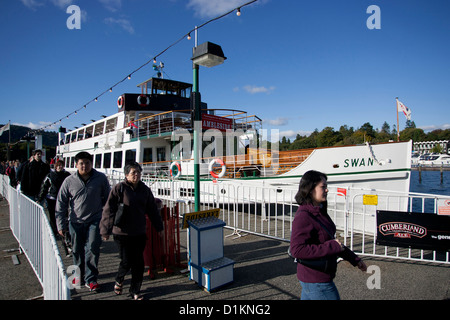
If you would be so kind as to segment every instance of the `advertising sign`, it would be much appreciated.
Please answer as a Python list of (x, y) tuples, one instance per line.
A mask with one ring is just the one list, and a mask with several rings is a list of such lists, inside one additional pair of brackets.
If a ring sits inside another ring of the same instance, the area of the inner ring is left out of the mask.
[(219, 218), (220, 210), (219, 208), (214, 208), (216, 209), (213, 209), (201, 211), (189, 213), (185, 213), (183, 216), (183, 220), (182, 227), (184, 229), (189, 227), (188, 222), (192, 220), (200, 219), (210, 217), (214, 217)]
[(413, 213), (389, 211), (383, 211), (379, 210), (377, 213), (377, 244), (390, 246), (423, 249), (427, 249), (441, 251), (446, 251), (450, 249), (450, 217), (429, 213)]
[(211, 129), (217, 129), (221, 131), (225, 131), (228, 129), (232, 129), (232, 119), (213, 115), (207, 114), (202, 114), (202, 127), (204, 130)]

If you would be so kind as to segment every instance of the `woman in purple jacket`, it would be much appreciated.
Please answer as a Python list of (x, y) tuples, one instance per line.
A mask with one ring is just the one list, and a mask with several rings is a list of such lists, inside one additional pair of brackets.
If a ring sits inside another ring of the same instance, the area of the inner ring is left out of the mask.
[[(295, 258), (302, 261), (302, 263), (297, 263), (297, 277), (302, 287), (301, 300), (340, 300), (338, 290), (333, 282), (336, 272), (338, 255), (363, 271), (367, 269), (365, 263), (349, 249), (341, 244), (339, 240), (334, 238), (336, 227), (327, 212), (327, 176), (323, 173), (311, 170), (305, 173), (302, 178), (299, 185), (299, 190), (295, 197), (296, 202), (300, 204), (293, 222), (290, 246), (290, 254)], [(323, 260), (327, 260), (328, 268), (319, 270), (310, 262), (323, 264)]]

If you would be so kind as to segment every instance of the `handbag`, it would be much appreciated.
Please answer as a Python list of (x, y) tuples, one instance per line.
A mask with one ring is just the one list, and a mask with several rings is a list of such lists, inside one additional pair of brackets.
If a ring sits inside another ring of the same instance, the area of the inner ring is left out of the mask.
[(123, 226), (126, 220), (126, 216), (124, 213), (123, 194), (123, 184), (120, 185), (119, 198), (119, 203), (118, 208), (115, 214), (114, 222), (114, 226), (119, 227)]
[[(309, 268), (322, 272), (329, 274), (333, 272), (335, 267), (336, 263), (332, 257), (325, 257), (314, 259), (301, 259), (293, 257), (290, 252), (290, 246), (288, 249), (288, 255), (292, 258), (294, 259), (294, 263), (299, 263)], [(335, 238), (323, 224), (319, 220), (314, 217), (313, 217), (322, 227), (328, 234), (331, 238)]]

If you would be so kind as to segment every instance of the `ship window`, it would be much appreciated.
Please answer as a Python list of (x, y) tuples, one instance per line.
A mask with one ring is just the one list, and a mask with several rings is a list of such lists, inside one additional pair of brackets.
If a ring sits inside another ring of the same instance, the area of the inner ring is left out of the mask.
[(68, 135), (65, 135), (65, 142), (66, 144), (70, 143), (70, 134), (66, 134)]
[(70, 168), (70, 157), (68, 157), (67, 156), (66, 161), (65, 167)]
[(98, 136), (102, 134), (103, 134), (104, 128), (104, 124), (106, 123), (102, 122), (100, 123), (99, 123), (95, 125), (94, 136)]
[(104, 154), (103, 163), (103, 168), (110, 168), (111, 166), (111, 153), (106, 153)]
[(95, 168), (101, 168), (101, 164), (102, 154), (96, 154), (95, 157)]
[(113, 168), (121, 168), (122, 166), (122, 151), (117, 151), (119, 152), (114, 152), (113, 164)]
[(144, 148), (143, 162), (145, 163), (146, 162), (151, 162), (153, 161), (152, 152), (152, 148)]
[(87, 139), (92, 137), (93, 135), (93, 126), (89, 126), (91, 127), (86, 128), (85, 134), (85, 138)]
[(126, 150), (125, 155), (125, 164), (136, 161), (136, 149), (131, 149), (133, 150)]
[(77, 133), (75, 132), (74, 131), (71, 135), (71, 142), (72, 142), (76, 141)]
[(166, 148), (164, 147), (158, 147), (157, 150), (157, 161), (166, 161)]
[(107, 133), (115, 131), (117, 126), (117, 117), (110, 119), (106, 121), (106, 124), (105, 133)]
[(71, 168), (75, 168), (76, 167), (75, 158), (76, 157), (71, 157), (70, 169)]
[(80, 141), (84, 139), (84, 129), (80, 130), (77, 132), (77, 141)]

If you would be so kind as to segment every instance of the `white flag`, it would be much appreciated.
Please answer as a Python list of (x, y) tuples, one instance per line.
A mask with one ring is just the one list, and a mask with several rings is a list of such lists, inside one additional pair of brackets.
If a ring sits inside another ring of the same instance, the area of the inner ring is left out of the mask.
[(403, 112), (407, 120), (411, 120), (411, 110), (407, 107), (401, 102), (398, 99), (397, 101), (397, 108), (398, 112)]
[(10, 130), (10, 123), (7, 124), (1, 128), (0, 129), (0, 136), (2, 135), (4, 131), (6, 131)]

